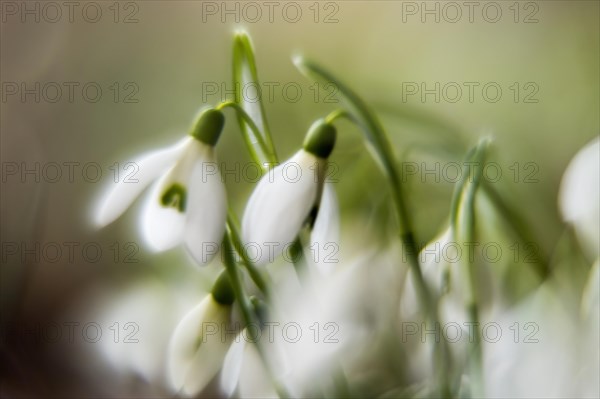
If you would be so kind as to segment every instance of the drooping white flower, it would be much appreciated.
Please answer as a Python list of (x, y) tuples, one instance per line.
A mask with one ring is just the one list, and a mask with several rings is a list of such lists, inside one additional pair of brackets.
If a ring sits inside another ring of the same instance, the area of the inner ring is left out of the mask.
[[(223, 393), (228, 397), (232, 397), (237, 389), (240, 398), (279, 398), (268, 369), (270, 368), (280, 382), (283, 381), (287, 368), (284, 362), (284, 357), (276, 335), (272, 336), (265, 330), (259, 331), (257, 336), (250, 336), (255, 333), (249, 330), (258, 330), (257, 326), (245, 327), (237, 336), (231, 346), (224, 360), (220, 383)], [(261, 357), (257, 345), (261, 344), (265, 349), (266, 360)], [(263, 360), (268, 361), (266, 365)]]
[[(461, 257), (459, 253), (460, 249), (451, 228), (448, 228), (421, 250), (418, 257), (424, 281), (428, 284), (429, 291), (440, 298), (440, 316), (443, 322), (457, 322), (461, 324), (468, 319), (461, 294), (463, 282), (461, 277), (459, 262)], [(419, 313), (419, 300), (414, 282), (413, 272), (409, 269), (406, 279), (400, 305), (401, 311), (404, 317), (411, 318)]]
[(326, 182), (323, 187), (323, 191), (321, 197), (317, 215), (310, 237), (311, 245), (308, 249), (311, 253), (312, 260), (319, 272), (324, 275), (329, 275), (333, 272), (338, 261), (340, 226), (339, 208), (336, 193), (332, 184)]
[[(271, 170), (259, 181), (247, 204), (242, 223), (242, 237), (247, 248), (255, 247), (256, 253), (249, 254), (256, 264), (261, 265), (271, 262), (293, 242), (313, 210), (318, 209), (313, 231), (313, 239), (322, 240), (330, 235), (329, 230), (334, 231), (337, 227), (331, 228), (331, 224), (338, 220), (336, 195), (330, 193), (331, 187), (324, 189), (327, 160), (335, 143), (336, 131), (332, 125), (318, 120), (311, 128), (305, 140), (303, 148), (287, 161)], [(324, 197), (321, 208), (318, 206), (323, 196)]]
[(116, 220), (152, 182), (156, 180), (143, 208), (140, 223), (142, 234), (149, 246), (155, 251), (164, 251), (184, 242), (187, 249), (199, 264), (205, 264), (212, 259), (224, 233), (227, 209), (226, 193), (217, 167), (214, 147), (218, 139), (224, 124), (223, 114), (219, 110), (209, 109), (201, 114), (190, 136), (185, 138), (173, 146), (165, 149), (152, 152), (134, 160), (138, 172), (131, 178), (120, 181), (106, 194), (95, 217), (96, 224), (103, 227)]
[(559, 205), (564, 220), (573, 225), (578, 238), (584, 249), (593, 260), (600, 256), (600, 225), (598, 221), (600, 217), (600, 138), (596, 137), (574, 156), (564, 173), (561, 184), (559, 196)]
[(168, 351), (168, 362), (169, 378), (171, 385), (174, 390), (187, 396), (194, 396), (201, 392), (220, 370), (227, 352), (232, 342), (232, 335), (226, 332), (232, 329), (231, 323), (232, 305), (235, 298), (227, 274), (223, 273), (216, 282), (211, 293), (182, 319), (176, 328), (172, 336)]
[(95, 315), (94, 317), (101, 324), (117, 328), (112, 339), (102, 339), (93, 347), (125, 381), (133, 375), (140, 376), (154, 387), (167, 387), (166, 372), (167, 346), (174, 329), (187, 310), (184, 303), (191, 299), (197, 300), (196, 290), (190, 290), (192, 283), (185, 282), (184, 286), (178, 281), (176, 291), (173, 283), (169, 284), (155, 279), (143, 279), (124, 290), (113, 287), (100, 293), (100, 297), (94, 299), (92, 308), (84, 311)]
[(488, 397), (499, 398), (522, 398), (558, 397), (599, 398), (600, 390), (599, 377), (600, 371), (598, 342), (600, 338), (598, 319), (585, 321), (573, 316), (573, 304), (565, 295), (556, 280), (551, 279), (545, 282), (522, 301), (515, 306), (499, 310), (490, 320), (501, 326), (503, 335), (495, 340), (484, 339), (482, 344), (485, 391)]

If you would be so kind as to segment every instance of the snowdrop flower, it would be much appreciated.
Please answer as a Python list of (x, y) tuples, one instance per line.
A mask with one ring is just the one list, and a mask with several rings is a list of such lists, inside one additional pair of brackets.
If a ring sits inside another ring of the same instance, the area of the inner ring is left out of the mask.
[(576, 154), (569, 164), (563, 176), (559, 196), (559, 205), (564, 220), (573, 225), (576, 234), (584, 250), (590, 255), (592, 260), (598, 258), (600, 251), (600, 226), (598, 222), (600, 215), (600, 138), (596, 137)]
[[(279, 398), (271, 377), (266, 367), (270, 367), (277, 375), (277, 380), (282, 381), (287, 369), (281, 349), (277, 340), (270, 336), (266, 329), (258, 333), (257, 337), (251, 336), (258, 327), (252, 326), (243, 329), (232, 344), (224, 360), (220, 383), (223, 393), (228, 397), (232, 397), (237, 388), (239, 397), (246, 398)], [(258, 351), (257, 344), (265, 346), (268, 364), (265, 366), (263, 359)]]
[(231, 321), (232, 306), (235, 297), (226, 272), (223, 272), (217, 281), (212, 290), (199, 305), (194, 308), (180, 321), (173, 334), (168, 351), (168, 360), (169, 378), (171, 385), (175, 391), (187, 396), (195, 396), (202, 391), (221, 369), (226, 354), (231, 344), (231, 334), (222, 333), (230, 329)]
[[(423, 277), (432, 292), (440, 297), (440, 317), (446, 322), (456, 322), (460, 324), (468, 320), (462, 296), (462, 284), (460, 270), (460, 250), (458, 242), (454, 239), (454, 235), (450, 226), (418, 253)], [(408, 270), (400, 306), (403, 316), (407, 318), (414, 318), (419, 312), (419, 307), (417, 293), (413, 280), (412, 270)]]
[[(162, 387), (166, 385), (165, 376), (165, 365), (167, 357), (167, 345), (174, 329), (186, 310), (183, 304), (183, 298), (179, 298), (184, 290), (180, 285), (176, 293), (171, 286), (152, 279), (146, 279), (128, 288), (124, 292), (111, 290), (103, 293), (98, 303), (102, 304), (100, 308), (92, 312), (102, 325), (112, 325), (116, 322), (121, 323), (117, 326), (125, 333), (117, 339), (103, 339), (93, 346), (94, 350), (99, 351), (109, 364), (111, 368), (118, 371), (120, 375), (128, 377), (132, 374), (138, 375), (156, 387)], [(197, 296), (185, 291), (184, 297)]]
[(251, 196), (246, 207), (242, 223), (242, 237), (247, 248), (257, 247), (257, 256), (251, 256), (257, 265), (263, 265), (272, 261), (292, 243), (313, 211), (318, 208), (311, 240), (316, 244), (321, 246), (326, 243), (315, 241), (335, 239), (336, 233), (337, 226), (332, 226), (338, 219), (338, 207), (333, 188), (324, 182), (327, 160), (335, 145), (336, 131), (332, 125), (322, 120), (318, 120), (311, 127), (304, 141), (303, 148), (287, 161), (271, 170), (261, 179)]
[(519, 326), (519, 335), (502, 336), (497, 342), (483, 341), (485, 393), (491, 398), (522, 398), (558, 397), (596, 398), (600, 396), (598, 377), (600, 370), (598, 344), (599, 334), (597, 319), (590, 324), (583, 323), (573, 315), (572, 305), (555, 281), (548, 280), (522, 301), (515, 306), (501, 310), (491, 319), (501, 326)]
[(201, 113), (190, 135), (171, 147), (146, 154), (133, 162), (140, 168), (135, 176), (136, 182), (120, 181), (106, 195), (96, 216), (96, 223), (102, 227), (108, 225), (121, 216), (146, 187), (156, 180), (143, 209), (140, 225), (144, 237), (151, 248), (157, 251), (167, 250), (183, 242), (195, 260), (200, 264), (207, 264), (215, 253), (224, 233), (227, 209), (226, 193), (216, 163), (214, 147), (218, 140), (224, 124), (224, 116), (219, 110), (209, 109)]

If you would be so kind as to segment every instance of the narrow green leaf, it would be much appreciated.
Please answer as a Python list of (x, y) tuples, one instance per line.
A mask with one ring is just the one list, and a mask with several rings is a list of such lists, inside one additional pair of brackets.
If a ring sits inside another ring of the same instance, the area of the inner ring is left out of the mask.
[[(268, 150), (271, 154), (263, 154), (265, 159), (273, 158), (275, 151), (267, 121), (265, 110), (262, 101), (261, 88), (257, 70), (253, 48), (249, 36), (244, 32), (237, 32), (234, 38), (233, 51), (233, 82), (235, 90), (235, 100), (252, 119), (262, 134), (262, 138), (266, 144)], [(248, 125), (244, 118), (238, 116), (238, 121), (243, 134), (263, 153), (262, 149), (258, 144), (259, 139), (256, 134)]]

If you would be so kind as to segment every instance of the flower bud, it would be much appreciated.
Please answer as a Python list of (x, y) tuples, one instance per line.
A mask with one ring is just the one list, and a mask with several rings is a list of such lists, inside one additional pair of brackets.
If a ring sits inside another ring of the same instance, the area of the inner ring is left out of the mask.
[(335, 128), (332, 124), (325, 122), (322, 118), (313, 123), (308, 132), (305, 138), (303, 145), (304, 150), (320, 158), (327, 159), (331, 153), (334, 147), (337, 133)]
[(231, 305), (235, 300), (235, 296), (228, 273), (224, 270), (219, 276), (215, 282), (211, 291), (212, 295), (217, 303), (224, 305)]

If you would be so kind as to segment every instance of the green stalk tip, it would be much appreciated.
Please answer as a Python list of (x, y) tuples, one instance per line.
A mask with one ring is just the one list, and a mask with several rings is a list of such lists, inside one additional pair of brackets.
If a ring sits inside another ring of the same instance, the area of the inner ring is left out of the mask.
[(218, 303), (225, 305), (231, 305), (235, 300), (235, 294), (231, 282), (230, 278), (228, 273), (224, 270), (219, 276), (215, 282), (211, 291), (214, 298)]
[(337, 132), (335, 127), (321, 118), (313, 123), (306, 136), (302, 147), (307, 151), (320, 158), (327, 159), (333, 150), (336, 140)]

